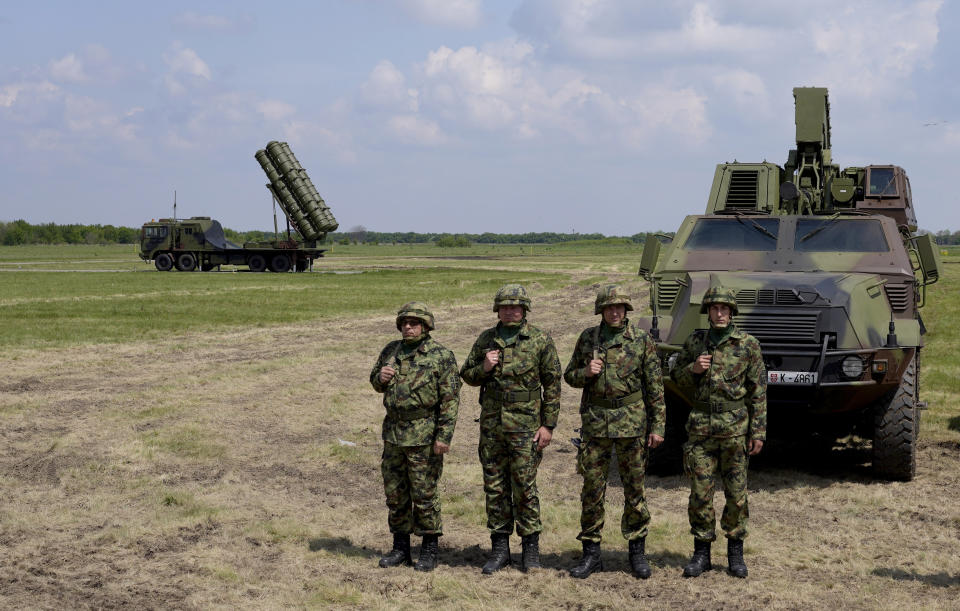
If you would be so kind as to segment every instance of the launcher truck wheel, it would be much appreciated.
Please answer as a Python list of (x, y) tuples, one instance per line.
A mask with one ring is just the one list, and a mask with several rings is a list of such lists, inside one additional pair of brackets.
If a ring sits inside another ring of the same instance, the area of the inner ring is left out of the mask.
[(165, 253), (161, 253), (156, 256), (155, 261), (155, 266), (158, 271), (170, 271), (173, 267), (174, 264), (173, 259), (169, 254)]
[(250, 256), (247, 263), (250, 271), (253, 272), (263, 272), (266, 268), (266, 260), (261, 254), (255, 254)]
[(176, 266), (179, 271), (187, 272), (192, 271), (196, 268), (197, 261), (195, 256), (191, 253), (181, 253), (176, 260)]

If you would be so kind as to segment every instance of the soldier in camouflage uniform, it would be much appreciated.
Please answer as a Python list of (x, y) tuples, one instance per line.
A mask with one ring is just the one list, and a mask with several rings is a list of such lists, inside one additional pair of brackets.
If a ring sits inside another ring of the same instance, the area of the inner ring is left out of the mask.
[(496, 293), (493, 309), (499, 319), (497, 326), (483, 331), (473, 346), (460, 372), (465, 383), (481, 387), (480, 400), (481, 405), (479, 455), (482, 467), (486, 500), (487, 526), (491, 533), (492, 553), (483, 568), (483, 574), (492, 574), (510, 563), (509, 539), (515, 524), (522, 541), (521, 570), (540, 567), (539, 534), (542, 530), (536, 476), (544, 448), (550, 443), (559, 412), (561, 385), (561, 371), (556, 349), (551, 337), (526, 321), (526, 314), (530, 309), (530, 300), (523, 285), (507, 284)]
[(383, 404), (387, 412), (381, 429), (384, 445), (381, 468), (389, 516), (388, 521), (393, 538), (393, 548), (378, 563), (385, 568), (412, 563), (410, 548), (410, 532), (424, 538), (415, 571), (432, 571), (437, 563), (438, 537), (442, 535), (441, 514), (438, 486), (443, 464), (443, 454), (449, 451), (458, 413), (460, 383), (455, 355), (429, 336), (434, 327), (434, 317), (424, 303), (410, 302), (401, 307), (395, 319), (403, 339), (390, 342), (382, 351), (370, 374), (370, 382), (376, 391), (384, 394)]
[(726, 501), (721, 520), (728, 542), (728, 569), (735, 577), (747, 577), (747, 569), (743, 556), (743, 540), (747, 534), (747, 480), (748, 456), (761, 452), (766, 435), (766, 374), (759, 342), (752, 336), (739, 330), (732, 321), (738, 310), (734, 292), (717, 286), (706, 291), (700, 312), (709, 314), (710, 330), (696, 330), (686, 341), (672, 371), (672, 378), (691, 402), (691, 410), (687, 424), (688, 441), (684, 447), (684, 470), (691, 479), (688, 513), (695, 544), (694, 554), (684, 569), (684, 577), (694, 577), (711, 568), (710, 547), (716, 537), (713, 499), (717, 475), (721, 479)]
[(581, 494), (581, 531), (578, 537), (583, 547), (583, 558), (569, 573), (575, 578), (585, 578), (602, 567), (600, 547), (604, 522), (604, 501), (611, 454), (615, 449), (619, 472), (624, 488), (624, 507), (621, 523), (622, 534), (629, 542), (629, 560), (634, 577), (646, 579), (652, 572), (645, 556), (645, 543), (650, 517), (645, 500), (644, 487), (647, 447), (654, 448), (664, 441), (665, 407), (660, 364), (655, 345), (647, 333), (629, 321), (625, 314), (633, 309), (629, 295), (616, 285), (609, 285), (600, 289), (595, 302), (595, 314), (603, 315), (601, 324), (582, 331), (563, 377), (570, 386), (583, 389), (580, 407), (583, 437), (578, 454), (578, 470), (584, 478)]

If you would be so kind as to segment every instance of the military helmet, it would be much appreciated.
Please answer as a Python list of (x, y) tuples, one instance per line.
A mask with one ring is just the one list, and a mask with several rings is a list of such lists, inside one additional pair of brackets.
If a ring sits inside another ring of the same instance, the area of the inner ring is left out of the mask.
[(506, 284), (498, 290), (494, 300), (493, 311), (498, 312), (500, 305), (518, 305), (522, 306), (525, 312), (530, 310), (530, 300), (524, 287), (519, 284)]
[(610, 284), (601, 288), (597, 295), (595, 303), (595, 314), (601, 314), (604, 307), (611, 305), (624, 305), (627, 311), (633, 311), (633, 308), (630, 295), (620, 286), (615, 284)]
[(428, 331), (435, 329), (434, 316), (425, 303), (416, 301), (405, 303), (399, 310), (396, 319), (396, 326), (399, 331), (401, 327), (401, 323), (404, 318), (412, 318), (420, 320)]
[(736, 315), (738, 310), (735, 292), (731, 289), (727, 289), (720, 286), (710, 288), (705, 292), (700, 310), (701, 314), (707, 314), (710, 304), (724, 304), (730, 307), (732, 315)]

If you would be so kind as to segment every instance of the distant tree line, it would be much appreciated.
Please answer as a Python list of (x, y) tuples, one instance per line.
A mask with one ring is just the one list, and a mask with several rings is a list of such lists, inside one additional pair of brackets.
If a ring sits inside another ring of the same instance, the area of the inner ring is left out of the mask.
[[(346, 231), (329, 233), (326, 238), (326, 243), (409, 244), (434, 244), (445, 247), (468, 247), (473, 244), (549, 244), (580, 241), (616, 240), (620, 243), (644, 244), (647, 233), (638, 233), (628, 236), (606, 236), (600, 233), (567, 233), (545, 232), (510, 233), (455, 233), (383, 232), (371, 231), (362, 226), (356, 226)], [(30, 224), (22, 219), (10, 222), (0, 221), (0, 245), (46, 244), (132, 244), (139, 241), (140, 228), (93, 224)], [(224, 228), (227, 239), (237, 243), (268, 240), (274, 237), (273, 231), (240, 231)], [(940, 230), (932, 233), (938, 245), (960, 245), (960, 231)], [(652, 232), (673, 236), (674, 232)]]
[(33, 225), (23, 220), (10, 222), (0, 222), (0, 245), (48, 244), (133, 244), (139, 240), (140, 228), (118, 227), (111, 225), (58, 224), (50, 223)]

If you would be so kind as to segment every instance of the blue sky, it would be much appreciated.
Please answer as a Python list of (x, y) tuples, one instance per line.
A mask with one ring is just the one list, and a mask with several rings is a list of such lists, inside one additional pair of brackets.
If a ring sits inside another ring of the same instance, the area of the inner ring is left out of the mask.
[(716, 163), (736, 160), (784, 162), (794, 140), (792, 87), (830, 87), (834, 160), (842, 166), (895, 162), (910, 175), (920, 226), (933, 230), (960, 228), (955, 178), (960, 157), (960, 36), (957, 3), (930, 1), (799, 2), (595, 0), (324, 0), (313, 2), (38, 2), (0, 6), (0, 220), (135, 225), (170, 213), (175, 189), (180, 216), (209, 215), (238, 230), (272, 227), (271, 200), (254, 153), (272, 139), (288, 141), (345, 230), (482, 232), (573, 231), (625, 235), (657, 229), (673, 230), (684, 215), (703, 212)]

